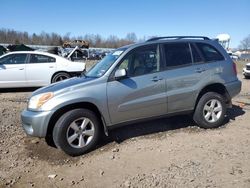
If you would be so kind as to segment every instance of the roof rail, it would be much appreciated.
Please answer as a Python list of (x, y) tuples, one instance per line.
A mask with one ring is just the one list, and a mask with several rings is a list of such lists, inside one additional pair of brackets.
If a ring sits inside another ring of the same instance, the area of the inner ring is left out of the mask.
[(155, 37), (148, 40), (147, 41), (147, 42), (159, 40), (164, 39), (177, 39), (175, 40), (182, 39), (196, 39), (211, 40), (207, 37), (203, 36), (168, 36), (164, 37)]

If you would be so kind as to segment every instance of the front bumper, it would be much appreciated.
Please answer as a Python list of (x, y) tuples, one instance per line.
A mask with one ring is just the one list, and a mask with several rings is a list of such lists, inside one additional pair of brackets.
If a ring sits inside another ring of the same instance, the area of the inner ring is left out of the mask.
[(26, 133), (29, 135), (37, 137), (45, 137), (46, 135), (49, 122), (50, 119), (53, 113), (53, 111), (36, 112), (34, 111), (24, 110), (21, 115), (21, 117), (22, 125)]
[(246, 76), (250, 76), (250, 70), (247, 70), (245, 67), (243, 70), (243, 75)]

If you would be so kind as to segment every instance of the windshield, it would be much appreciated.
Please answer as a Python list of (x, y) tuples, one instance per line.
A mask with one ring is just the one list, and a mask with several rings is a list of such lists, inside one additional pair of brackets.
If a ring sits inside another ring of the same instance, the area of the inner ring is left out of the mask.
[(100, 77), (106, 73), (106, 72), (113, 64), (118, 58), (125, 50), (126, 49), (119, 49), (115, 51), (114, 51), (106, 56), (99, 62), (87, 72), (86, 76), (89, 77)]

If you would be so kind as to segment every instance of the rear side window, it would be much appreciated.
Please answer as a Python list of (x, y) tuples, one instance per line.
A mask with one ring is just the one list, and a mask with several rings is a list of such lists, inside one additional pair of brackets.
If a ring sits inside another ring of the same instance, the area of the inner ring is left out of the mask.
[(179, 66), (184, 65), (191, 64), (192, 62), (190, 50), (189, 45), (188, 43), (171, 43), (167, 44), (164, 44), (165, 59), (165, 63), (167, 67)]
[(219, 61), (224, 60), (224, 58), (220, 52), (215, 48), (212, 46), (208, 44), (200, 43), (198, 43), (196, 44), (199, 49), (200, 50), (202, 54), (205, 59), (205, 61)]
[(191, 49), (193, 58), (193, 62), (196, 63), (202, 62), (202, 58), (201, 57), (197, 50), (197, 49), (192, 43), (191, 45)]
[(47, 63), (56, 62), (56, 59), (52, 57), (47, 56), (38, 54), (30, 54), (30, 63)]

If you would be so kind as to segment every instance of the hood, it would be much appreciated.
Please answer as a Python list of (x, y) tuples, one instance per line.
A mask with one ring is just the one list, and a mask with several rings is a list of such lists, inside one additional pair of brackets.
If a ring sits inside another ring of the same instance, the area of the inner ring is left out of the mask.
[(55, 83), (45, 87), (43, 87), (39, 89), (32, 93), (32, 96), (37, 95), (43, 93), (50, 92), (54, 92), (56, 94), (62, 93), (68, 91), (66, 90), (71, 90), (75, 88), (80, 86), (80, 87), (86, 84), (88, 82), (96, 79), (98, 78), (92, 78), (86, 77), (82, 76), (84, 77), (76, 77), (62, 81)]

